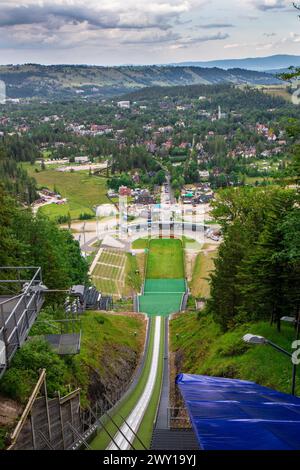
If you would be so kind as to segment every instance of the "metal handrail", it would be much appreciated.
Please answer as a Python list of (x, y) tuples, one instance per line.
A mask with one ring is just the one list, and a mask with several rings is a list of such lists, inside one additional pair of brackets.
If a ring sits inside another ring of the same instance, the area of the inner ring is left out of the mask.
[[(21, 297), (15, 306), (10, 314), (7, 318), (5, 323), (8, 323), (15, 314), (18, 307), (19, 307), (22, 300), (24, 296), (28, 294), (30, 289), (32, 286), (37, 276), (37, 275), (41, 273), (41, 268), (38, 268), (35, 274), (26, 288), (26, 290), (19, 296)], [(20, 318), (24, 315), (24, 311), (23, 313)], [(40, 282), (42, 282), (41, 280), (40, 278)], [(34, 296), (37, 294), (33, 294)]]
[(23, 293), (16, 295), (12, 297), (10, 297), (7, 299), (1, 302), (0, 301), (0, 306), (10, 302), (13, 300), (14, 300), (20, 297), (23, 297), (24, 293)]
[(0, 266), (0, 270), (5, 270), (3, 269), (10, 270), (18, 270), (33, 269), (37, 270), (41, 268), (38, 266)]
[[(32, 274), (31, 280), (22, 286), (22, 290), (19, 294), (8, 297), (1, 302), (0, 297), (0, 337), (3, 342), (5, 347), (1, 348), (1, 355), (5, 351), (6, 358), (6, 362), (0, 369), (0, 377), (3, 374), (15, 352), (23, 343), (36, 316), (43, 301), (43, 297), (42, 292), (38, 289), (34, 289), (42, 284), (42, 272), (40, 267), (0, 267), (0, 271), (6, 269), (10, 272), (16, 271), (20, 278), (20, 271), (31, 270)], [(18, 282), (22, 285), (22, 281), (18, 278)], [(0, 279), (0, 286), (3, 285)]]
[(29, 282), (32, 280), (30, 279), (19, 279), (7, 280), (9, 279), (2, 280), (1, 278), (0, 283), (0, 284), (11, 283), (24, 283)]
[[(73, 424), (68, 421), (68, 422), (65, 424), (69, 426), (73, 433), (74, 434), (75, 434), (78, 440), (83, 443), (88, 450), (91, 450), (91, 448), (82, 435), (73, 425)], [(74, 443), (71, 445), (74, 446)]]

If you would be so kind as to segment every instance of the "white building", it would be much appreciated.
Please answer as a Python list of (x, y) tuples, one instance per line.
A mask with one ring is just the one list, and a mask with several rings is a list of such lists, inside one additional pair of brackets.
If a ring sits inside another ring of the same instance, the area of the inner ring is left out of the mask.
[(88, 163), (90, 160), (88, 156), (79, 156), (74, 158), (75, 163), (81, 164), (86, 163)]
[(117, 105), (119, 108), (126, 109), (130, 109), (130, 101), (119, 101), (118, 103), (117, 101)]
[(218, 120), (220, 120), (224, 118), (226, 118), (226, 113), (222, 113), (221, 110), (221, 106), (218, 106)]
[(208, 179), (209, 177), (209, 171), (205, 170), (201, 171), (200, 169), (199, 171), (199, 175), (201, 179)]

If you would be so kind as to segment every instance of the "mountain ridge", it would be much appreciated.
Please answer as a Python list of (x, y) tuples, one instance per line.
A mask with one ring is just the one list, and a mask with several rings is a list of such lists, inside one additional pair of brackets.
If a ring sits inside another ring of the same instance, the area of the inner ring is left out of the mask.
[(254, 85), (274, 85), (282, 83), (274, 75), (262, 72), (251, 71), (237, 68), (226, 70), (218, 68), (209, 68), (174, 66), (126, 66), (110, 67), (79, 65), (53, 65), (25, 64), (23, 65), (14, 65), (0, 66), (0, 79), (6, 83), (7, 94), (8, 98), (31, 98), (35, 97), (46, 98), (71, 98), (75, 96), (100, 97), (110, 97), (117, 96), (151, 86), (169, 86), (203, 84), (222, 84), (227, 83), (237, 85), (245, 84)]
[(187, 61), (171, 64), (169, 65), (178, 66), (203, 67), (208, 68), (218, 67), (227, 70), (233, 68), (242, 68), (247, 70), (266, 71), (270, 72), (274, 70), (286, 69), (291, 66), (300, 66), (300, 56), (296, 55), (282, 54), (278, 54), (274, 55), (261, 57), (252, 57), (233, 59), (225, 59), (206, 61)]

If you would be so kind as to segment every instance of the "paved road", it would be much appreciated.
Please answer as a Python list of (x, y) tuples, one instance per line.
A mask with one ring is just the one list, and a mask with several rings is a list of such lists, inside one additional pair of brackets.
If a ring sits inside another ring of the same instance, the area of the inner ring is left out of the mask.
[(169, 173), (168, 172), (166, 176), (167, 182), (167, 186), (169, 191), (170, 201), (171, 204), (175, 204), (176, 203), (176, 199), (175, 199), (173, 190), (171, 186), (171, 177)]
[(166, 182), (165, 184), (161, 186), (161, 204), (169, 204), (171, 205), (176, 204), (176, 199), (175, 199), (171, 185), (171, 177), (169, 173), (167, 173), (166, 176)]

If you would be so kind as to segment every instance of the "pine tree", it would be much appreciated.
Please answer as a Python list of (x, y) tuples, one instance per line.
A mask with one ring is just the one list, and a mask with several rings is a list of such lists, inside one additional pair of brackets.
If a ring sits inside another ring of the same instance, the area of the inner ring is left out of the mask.
[(247, 258), (243, 260), (238, 277), (239, 281), (238, 285), (242, 298), (242, 303), (239, 309), (241, 315), (247, 318), (263, 318), (270, 317), (271, 323), (275, 323), (280, 330), (280, 317), (288, 313), (286, 310), (288, 305), (290, 272), (286, 258), (282, 254), (284, 250), (284, 243), (281, 223), (293, 208), (294, 198), (294, 194), (287, 191), (278, 191), (273, 194), (272, 206), (268, 215), (263, 229), (260, 234), (258, 242), (253, 247)]

